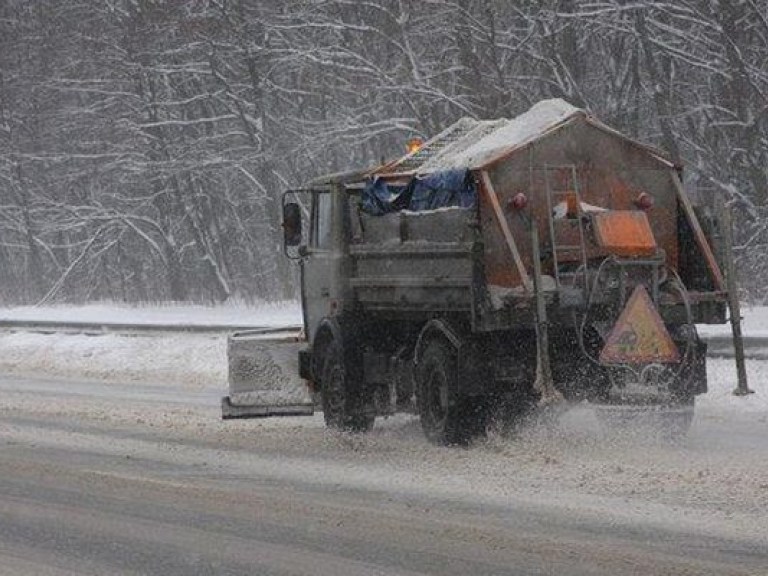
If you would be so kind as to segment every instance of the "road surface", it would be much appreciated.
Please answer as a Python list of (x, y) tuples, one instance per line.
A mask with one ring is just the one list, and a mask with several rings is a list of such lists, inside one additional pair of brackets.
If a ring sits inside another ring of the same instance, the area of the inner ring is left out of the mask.
[(664, 444), (645, 432), (606, 436), (588, 408), (578, 406), (555, 424), (533, 424), (511, 439), (494, 435), (469, 449), (431, 447), (422, 437), (417, 420), (405, 415), (378, 423), (370, 436), (327, 433), (321, 417), (219, 422), (217, 386), (147, 385), (0, 377), (0, 575), (140, 574), (183, 575), (343, 575), (660, 574), (768, 575), (768, 429), (767, 413), (705, 410), (698, 414), (689, 440), (677, 444)]

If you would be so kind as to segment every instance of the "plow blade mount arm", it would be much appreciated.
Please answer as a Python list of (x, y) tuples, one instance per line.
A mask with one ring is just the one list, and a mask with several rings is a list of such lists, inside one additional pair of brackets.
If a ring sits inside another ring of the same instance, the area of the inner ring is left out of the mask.
[(307, 345), (300, 335), (300, 331), (296, 329), (276, 332), (250, 331), (235, 333), (229, 337), (227, 350), (229, 395), (222, 398), (222, 419), (298, 415), (312, 415), (314, 410), (313, 398), (306, 381), (299, 376), (299, 351)]

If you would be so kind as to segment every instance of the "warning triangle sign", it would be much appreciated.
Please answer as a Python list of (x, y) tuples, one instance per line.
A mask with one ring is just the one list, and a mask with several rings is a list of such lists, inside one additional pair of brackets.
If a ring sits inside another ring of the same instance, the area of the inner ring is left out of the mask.
[(674, 363), (680, 360), (679, 352), (643, 285), (639, 285), (635, 289), (615, 325), (609, 335), (599, 358), (601, 364), (638, 364), (654, 362), (665, 363)]

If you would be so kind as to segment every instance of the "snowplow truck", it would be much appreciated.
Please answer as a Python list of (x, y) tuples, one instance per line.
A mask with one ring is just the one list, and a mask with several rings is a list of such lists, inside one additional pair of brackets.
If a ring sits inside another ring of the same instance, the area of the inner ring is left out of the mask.
[(230, 395), (223, 399), (224, 418), (311, 413), (318, 395), (327, 427), (357, 431), (370, 430), (376, 417), (402, 411), (417, 411), (426, 437), (436, 444), (462, 443), (485, 431), (489, 421), (514, 422), (536, 406), (588, 401), (606, 414), (659, 413), (675, 433), (684, 433), (692, 420), (695, 397), (707, 391), (705, 343), (697, 336), (696, 323), (725, 323), (727, 300), (717, 219), (693, 205), (682, 186), (682, 169), (662, 151), (629, 138), (562, 100), (547, 100), (517, 118), (485, 121), (464, 118), (404, 157), (373, 169), (319, 178), (283, 195), (285, 251), (300, 267), (303, 328), (300, 334), (235, 333), (230, 340)]

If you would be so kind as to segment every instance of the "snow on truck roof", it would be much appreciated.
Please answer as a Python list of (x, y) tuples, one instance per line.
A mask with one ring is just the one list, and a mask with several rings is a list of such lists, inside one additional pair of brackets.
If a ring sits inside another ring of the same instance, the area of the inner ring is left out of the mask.
[(675, 166), (660, 150), (634, 140), (603, 124), (582, 109), (575, 107), (561, 99), (551, 99), (538, 102), (526, 112), (512, 119), (482, 120), (463, 118), (427, 142), (418, 150), (374, 172), (381, 173), (423, 173), (461, 168), (478, 169), (540, 138), (565, 124), (573, 118), (580, 117), (600, 129), (641, 147), (661, 162), (670, 166)]

